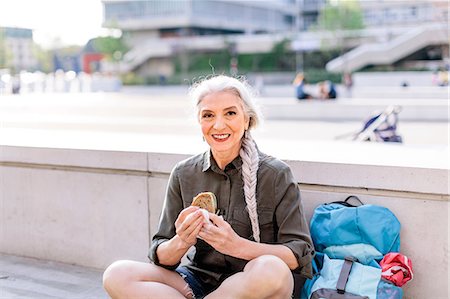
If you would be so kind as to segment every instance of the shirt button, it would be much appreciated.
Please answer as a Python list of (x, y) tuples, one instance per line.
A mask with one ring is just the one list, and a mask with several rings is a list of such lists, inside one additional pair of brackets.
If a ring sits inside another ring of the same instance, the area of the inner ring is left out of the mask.
[(227, 181), (228, 179), (227, 175), (226, 177), (225, 175), (224, 180)]

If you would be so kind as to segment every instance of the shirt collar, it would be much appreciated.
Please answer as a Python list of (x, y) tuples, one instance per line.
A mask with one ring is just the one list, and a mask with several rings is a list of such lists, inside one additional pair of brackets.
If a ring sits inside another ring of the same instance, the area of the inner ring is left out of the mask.
[[(207, 171), (209, 169), (213, 167), (211, 166), (216, 166), (217, 169), (218, 167), (212, 155), (210, 150), (209, 150), (205, 152), (203, 156), (203, 169), (202, 167), (203, 172)], [(242, 167), (242, 160), (240, 156), (238, 156), (229, 164), (231, 164), (238, 170), (240, 170)]]
[(211, 166), (211, 154), (210, 150), (209, 150), (205, 152), (203, 156), (203, 172), (207, 171)]

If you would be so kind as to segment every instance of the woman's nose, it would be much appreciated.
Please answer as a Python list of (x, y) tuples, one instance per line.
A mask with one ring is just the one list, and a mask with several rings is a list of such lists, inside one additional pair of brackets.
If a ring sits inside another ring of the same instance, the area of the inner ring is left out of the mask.
[(224, 128), (225, 126), (225, 120), (221, 117), (217, 117), (215, 120), (214, 127), (213, 125), (214, 129), (219, 130)]

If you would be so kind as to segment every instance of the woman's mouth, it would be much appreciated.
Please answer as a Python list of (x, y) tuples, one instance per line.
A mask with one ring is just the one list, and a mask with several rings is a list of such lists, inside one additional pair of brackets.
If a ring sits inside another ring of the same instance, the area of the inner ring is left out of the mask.
[(212, 134), (213, 139), (216, 141), (221, 142), (225, 141), (229, 138), (231, 134)]

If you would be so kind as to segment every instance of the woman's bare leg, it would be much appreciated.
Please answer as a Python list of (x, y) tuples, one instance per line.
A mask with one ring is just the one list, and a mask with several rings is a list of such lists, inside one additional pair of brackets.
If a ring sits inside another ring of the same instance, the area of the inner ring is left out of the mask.
[(219, 288), (206, 297), (208, 299), (233, 298), (244, 298), (249, 299), (253, 298), (264, 299), (284, 299), (291, 298), (294, 284), (292, 274), (289, 268), (282, 260), (275, 256), (265, 255), (257, 258), (249, 262), (245, 267), (243, 272), (240, 272), (226, 279)]
[(193, 298), (192, 292), (189, 286), (177, 272), (168, 270), (150, 263), (144, 263), (124, 260), (115, 262), (106, 269), (103, 276), (103, 286), (112, 299), (122, 299), (131, 298), (135, 299), (154, 298)]

